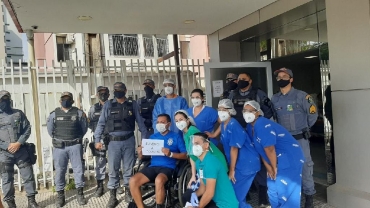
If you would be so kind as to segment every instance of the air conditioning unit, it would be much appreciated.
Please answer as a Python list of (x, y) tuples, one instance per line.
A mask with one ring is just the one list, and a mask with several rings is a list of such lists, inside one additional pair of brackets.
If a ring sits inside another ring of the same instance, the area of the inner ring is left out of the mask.
[(70, 44), (74, 43), (75, 39), (74, 34), (67, 34), (66, 39), (66, 44)]

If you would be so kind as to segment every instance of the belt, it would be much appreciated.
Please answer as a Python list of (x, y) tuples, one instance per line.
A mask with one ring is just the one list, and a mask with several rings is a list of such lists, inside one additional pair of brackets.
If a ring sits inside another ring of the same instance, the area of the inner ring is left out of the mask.
[(110, 136), (110, 141), (123, 141), (127, 140), (133, 136), (134, 136), (134, 132), (132, 132), (128, 134), (123, 136)]
[(298, 135), (293, 135), (293, 137), (297, 140), (304, 139), (304, 135), (302, 134), (296, 134)]
[(78, 139), (70, 141), (66, 141), (58, 140), (54, 139), (56, 143), (63, 144), (63, 146), (72, 146), (78, 144), (82, 144), (82, 139)]

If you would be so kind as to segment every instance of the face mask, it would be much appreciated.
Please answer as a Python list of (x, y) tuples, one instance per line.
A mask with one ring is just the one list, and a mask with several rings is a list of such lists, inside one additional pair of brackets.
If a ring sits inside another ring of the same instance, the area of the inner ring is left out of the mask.
[(148, 86), (145, 86), (144, 89), (145, 92), (147, 97), (151, 97), (154, 93), (154, 91), (153, 93), (154, 89)]
[(248, 87), (249, 83), (249, 81), (241, 80), (238, 81), (238, 86), (240, 89), (244, 89), (244, 88)]
[(186, 121), (178, 121), (180, 122), (176, 122), (176, 125), (179, 130), (183, 131), (187, 126), (188, 125)]
[(174, 92), (173, 87), (167, 86), (169, 87), (165, 87), (165, 93), (166, 95), (170, 95), (173, 94), (173, 90)]
[(63, 108), (71, 108), (73, 103), (71, 100), (62, 100), (62, 103), (61, 104)]
[(230, 118), (230, 116), (228, 112), (224, 111), (218, 111), (218, 115), (221, 121), (222, 122), (223, 122)]
[(124, 97), (125, 96), (125, 92), (123, 91), (115, 91), (114, 94), (115, 97), (119, 99)]
[(99, 96), (99, 100), (103, 101), (104, 103), (107, 99), (108, 101), (109, 95), (110, 94), (104, 93), (100, 93)]
[(290, 80), (284, 80), (280, 79), (282, 80), (277, 81), (279, 87), (282, 88), (286, 87), (290, 82)]
[(197, 98), (193, 99), (191, 99), (192, 102), (195, 107), (200, 106), (202, 104), (202, 100)]
[(5, 99), (1, 101), (0, 104), (0, 110), (4, 112), (10, 109), (10, 99)]
[(202, 146), (200, 145), (194, 145), (192, 149), (193, 151), (194, 156), (197, 156), (198, 157), (204, 152)]
[(166, 131), (167, 129), (166, 128), (166, 124), (161, 123), (157, 123), (159, 124), (156, 124), (156, 128), (158, 132), (162, 133)]
[(235, 90), (238, 86), (238, 84), (233, 81), (229, 81), (227, 84), (228, 86), (228, 90)]
[(243, 117), (247, 124), (248, 123), (252, 123), (255, 119), (256, 117), (254, 113), (246, 112), (247, 113), (243, 113)]

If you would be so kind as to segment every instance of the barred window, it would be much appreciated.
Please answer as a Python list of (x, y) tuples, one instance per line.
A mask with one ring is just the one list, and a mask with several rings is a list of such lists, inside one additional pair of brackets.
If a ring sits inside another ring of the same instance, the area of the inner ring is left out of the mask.
[(144, 56), (147, 57), (154, 57), (154, 47), (153, 38), (151, 37), (145, 37), (144, 35), (143, 39), (143, 43), (145, 52)]
[(167, 54), (168, 54), (168, 39), (166, 38), (157, 38), (157, 43), (158, 57), (162, 57)]
[(138, 38), (136, 34), (111, 34), (113, 35), (109, 35), (109, 43), (110, 53), (111, 55), (120, 56), (139, 56)]
[(64, 62), (68, 60), (72, 60), (72, 49), (71, 44), (67, 44), (66, 41), (66, 37), (62, 36), (58, 36), (56, 37), (57, 47), (57, 61), (61, 61)]

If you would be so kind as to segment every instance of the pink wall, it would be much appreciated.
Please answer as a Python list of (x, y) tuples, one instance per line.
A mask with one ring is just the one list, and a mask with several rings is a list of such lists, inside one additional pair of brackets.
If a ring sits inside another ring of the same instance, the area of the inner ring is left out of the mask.
[(203, 35), (197, 35), (190, 38), (190, 58), (193, 59), (205, 59), (206, 62), (209, 62), (208, 43), (207, 36)]
[(35, 58), (38, 63), (39, 67), (44, 65), (44, 60), (46, 60), (46, 64), (49, 68), (50, 67), (52, 66), (52, 61), (54, 58), (54, 49), (55, 51), (54, 40), (52, 34), (53, 33), (35, 33), (34, 36), (34, 42)]

